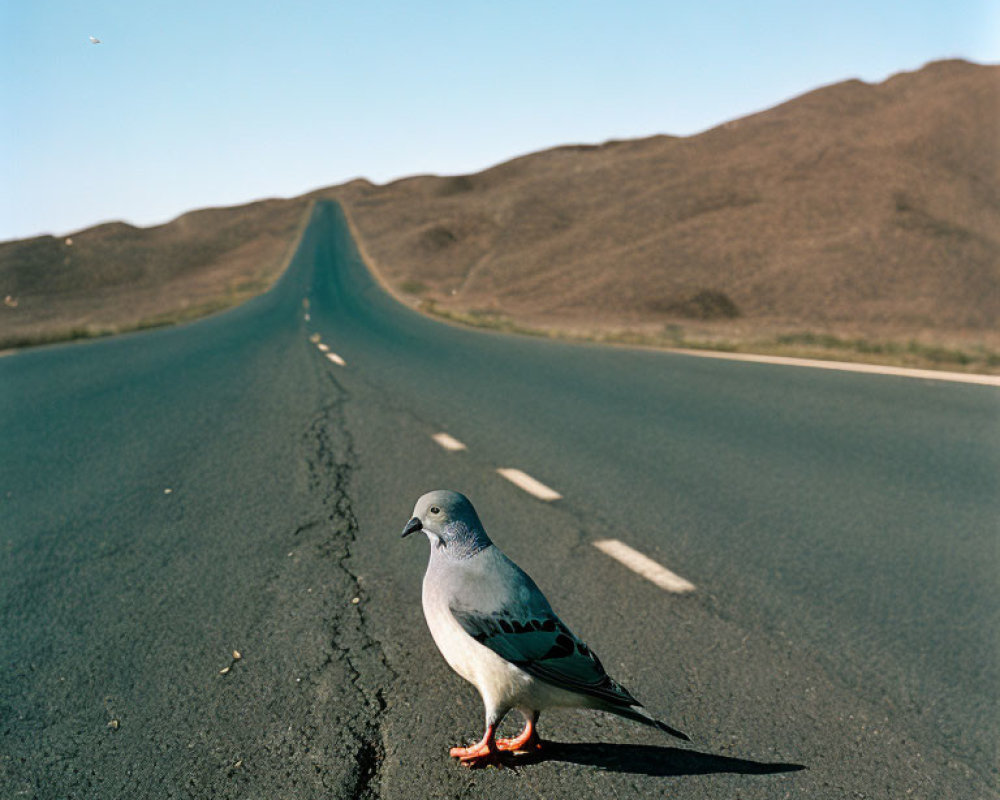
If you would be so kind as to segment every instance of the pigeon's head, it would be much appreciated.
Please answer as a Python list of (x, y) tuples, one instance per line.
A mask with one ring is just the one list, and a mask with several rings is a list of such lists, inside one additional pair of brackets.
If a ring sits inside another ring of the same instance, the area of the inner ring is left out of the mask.
[(488, 547), (491, 543), (470, 501), (462, 494), (448, 490), (436, 490), (420, 496), (415, 505), (412, 517), (403, 529), (403, 538), (421, 529), (428, 537), (433, 548), (443, 548), (456, 557), (468, 556)]

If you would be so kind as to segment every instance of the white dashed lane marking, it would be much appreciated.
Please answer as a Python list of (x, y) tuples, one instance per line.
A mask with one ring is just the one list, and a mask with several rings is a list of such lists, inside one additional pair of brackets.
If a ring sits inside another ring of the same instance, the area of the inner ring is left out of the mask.
[(528, 475), (522, 471), (514, 468), (501, 468), (496, 471), (502, 476), (523, 490), (544, 501), (551, 501), (560, 499), (562, 497), (559, 493)]
[(331, 352), (326, 352), (326, 358), (332, 362), (340, 366), (346, 366), (345, 360), (335, 353)]
[(664, 590), (677, 593), (683, 593), (692, 591), (696, 588), (692, 583), (672, 572), (646, 556), (618, 540), (612, 539), (593, 541), (594, 546), (606, 554), (618, 561), (637, 574), (649, 580)]
[(326, 344), (322, 343), (317, 343), (317, 348), (321, 351), (325, 353), (329, 351), (329, 347)]
[(432, 439), (442, 447), (447, 450), (454, 451), (465, 450), (466, 448), (465, 444), (445, 432), (440, 432), (433, 435)]

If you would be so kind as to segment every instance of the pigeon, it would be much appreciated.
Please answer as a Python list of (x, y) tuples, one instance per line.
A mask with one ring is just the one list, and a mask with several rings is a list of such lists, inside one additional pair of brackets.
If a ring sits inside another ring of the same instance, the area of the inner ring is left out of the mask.
[(100, 39), (94, 36), (89, 36), (89, 39), (91, 43), (96, 45), (102, 43)]
[[(457, 491), (437, 490), (420, 496), (402, 533), (403, 538), (422, 530), (431, 542), (430, 557), (422, 588), (423, 611), (432, 637), (450, 667), (478, 689), (485, 707), (485, 732), (481, 741), (471, 746), (450, 748), (450, 755), (469, 768), (510, 765), (515, 757), (537, 753), (544, 748), (536, 728), (540, 712), (548, 708), (567, 707), (601, 710), (651, 726), (688, 742), (690, 737), (651, 716), (629, 692), (607, 674), (596, 654), (561, 621), (533, 580), (491, 542), (471, 502)], [(525, 718), (525, 728), (514, 739), (495, 738), (501, 719), (514, 708)]]

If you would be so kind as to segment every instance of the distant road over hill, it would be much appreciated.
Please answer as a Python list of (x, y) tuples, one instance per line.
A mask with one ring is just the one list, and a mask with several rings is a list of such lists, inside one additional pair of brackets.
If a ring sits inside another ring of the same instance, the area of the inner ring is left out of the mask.
[(145, 230), (106, 226), (74, 235), (72, 246), (50, 237), (0, 244), (0, 293), (20, 300), (17, 310), (0, 306), (0, 337), (12, 342), (71, 326), (81, 330), (196, 314), (260, 291), (279, 271), (309, 199), (337, 198), (347, 206), (368, 255), (387, 284), (413, 305), (490, 327), (527, 327), (669, 345), (694, 345), (834, 356), (988, 371), (1000, 368), (1000, 146), (1000, 67), (945, 60), (872, 86), (855, 80), (819, 89), (779, 106), (687, 138), (668, 137), (564, 147), (525, 156), (474, 175), (408, 178), (381, 187), (360, 180), (293, 199), (189, 214), (166, 226)]
[[(996, 388), (725, 361), (500, 335), (437, 323), (398, 304), (376, 284), (358, 255), (338, 205), (320, 201), (285, 274), (271, 291), (230, 312), (194, 324), (86, 344), (42, 348), (0, 358), (0, 775), (5, 797), (657, 797), (990, 797), (998, 793), (996, 525), (1000, 458)], [(558, 611), (648, 707), (691, 735), (688, 747), (622, 720), (565, 712), (542, 717), (551, 757), (519, 771), (466, 772), (447, 758), (447, 747), (479, 737), (482, 705), (439, 656), (422, 619), (419, 590), (428, 544), (398, 537), (418, 495), (441, 486), (469, 493), (495, 540), (538, 581)], [(664, 590), (593, 546), (608, 538), (623, 542), (694, 585), (687, 593)], [(518, 469), (562, 496), (545, 501), (504, 478), (498, 469)]]

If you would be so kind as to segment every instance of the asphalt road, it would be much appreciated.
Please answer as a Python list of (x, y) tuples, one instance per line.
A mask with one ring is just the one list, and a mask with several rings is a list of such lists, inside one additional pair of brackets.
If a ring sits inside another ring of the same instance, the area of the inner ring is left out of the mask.
[[(320, 204), (288, 271), (271, 292), (233, 311), (192, 325), (81, 345), (49, 347), (0, 359), (0, 795), (14, 797), (786, 797), (997, 797), (998, 775), (1000, 431), (996, 388), (715, 360), (665, 353), (568, 344), (464, 330), (428, 320), (395, 303), (363, 269), (336, 205)], [(452, 674), (432, 645), (419, 605), (427, 542), (398, 536), (418, 495), (432, 488), (455, 488), (471, 496), (495, 542), (532, 574), (561, 615), (648, 708), (692, 736), (689, 747), (623, 720), (567, 710), (542, 716), (542, 736), (555, 741), (549, 758), (519, 769), (470, 773), (447, 758), (447, 747), (480, 738), (482, 707), (474, 689)], [(673, 594), (634, 574), (592, 545), (603, 538), (618, 538), (695, 584), (693, 593)], [(551, 504), (533, 498), (495, 472), (507, 466), (523, 470), (564, 496)], [(468, 447), (449, 453), (430, 437), (445, 430)], [(346, 365), (334, 364), (309, 338), (316, 334)]]

